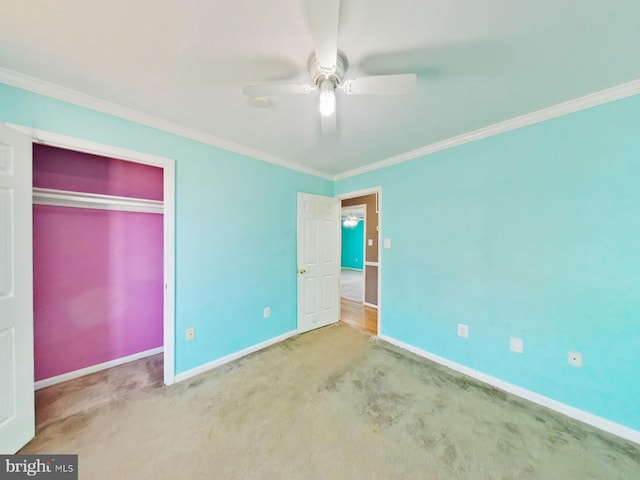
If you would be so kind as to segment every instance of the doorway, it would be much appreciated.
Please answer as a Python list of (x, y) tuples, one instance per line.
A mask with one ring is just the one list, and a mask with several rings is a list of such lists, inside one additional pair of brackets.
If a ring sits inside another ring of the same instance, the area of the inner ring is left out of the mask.
[(163, 298), (163, 384), (168, 385), (175, 383), (175, 242), (175, 160), (167, 158), (67, 136), (51, 132), (15, 125), (8, 126), (29, 136), (33, 144), (40, 144), (90, 154), (98, 155), (137, 164), (154, 166), (162, 169), (163, 221), (163, 285), (164, 289)]
[(371, 335), (378, 335), (380, 331), (379, 319), (380, 281), (380, 226), (381, 212), (380, 203), (381, 189), (377, 188), (354, 192), (338, 196), (341, 202), (341, 227), (342, 231), (341, 256), (340, 319), (354, 327)]
[(363, 304), (365, 300), (365, 275), (366, 230), (366, 204), (349, 206), (341, 206), (341, 263), (340, 286), (340, 298)]
[[(161, 235), (160, 274), (162, 278), (160, 282), (161, 296), (161, 345), (156, 351), (147, 351), (150, 356), (139, 360), (137, 355), (128, 355), (124, 358), (108, 361), (71, 374), (68, 378), (75, 378), (79, 375), (88, 374), (128, 362), (152, 362), (156, 364), (156, 368), (161, 374), (160, 384), (169, 385), (175, 383), (175, 341), (174, 337), (175, 315), (174, 297), (175, 285), (175, 169), (174, 160), (143, 153), (74, 138), (48, 132), (16, 126), (11, 126), (30, 136), (35, 150), (40, 146), (54, 147), (84, 154), (97, 155), (140, 168), (154, 167), (162, 170), (161, 187), (161, 227), (155, 230), (157, 234)], [(158, 209), (158, 202), (141, 200), (128, 200), (125, 195), (107, 200), (119, 203), (116, 209), (150, 212)], [(89, 195), (89, 201), (102, 202), (104, 198)], [(64, 376), (57, 380), (66, 380)]]

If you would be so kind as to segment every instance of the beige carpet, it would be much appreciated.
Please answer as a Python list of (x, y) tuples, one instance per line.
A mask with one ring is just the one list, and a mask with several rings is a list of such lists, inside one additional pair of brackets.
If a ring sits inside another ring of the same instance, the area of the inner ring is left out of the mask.
[(341, 324), (304, 334), (173, 387), (148, 386), (46, 426), (21, 453), (78, 453), (80, 479), (510, 479), (524, 480), (640, 479), (640, 448), (636, 446), (493, 389), (376, 340)]
[(36, 432), (38, 433), (48, 425), (61, 419), (121, 400), (132, 392), (153, 387), (158, 388), (162, 386), (163, 380), (163, 355), (159, 354), (142, 360), (129, 363), (115, 367), (36, 391), (35, 399), (36, 403)]
[(364, 296), (364, 282), (363, 271), (352, 270), (341, 268), (340, 287), (340, 297), (357, 302), (362, 304)]

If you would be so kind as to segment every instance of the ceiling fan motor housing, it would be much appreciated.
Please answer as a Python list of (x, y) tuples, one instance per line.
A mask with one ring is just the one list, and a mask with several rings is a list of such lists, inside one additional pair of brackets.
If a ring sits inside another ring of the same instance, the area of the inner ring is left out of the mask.
[(319, 87), (324, 80), (328, 80), (334, 83), (334, 85), (339, 85), (343, 78), (348, 65), (347, 59), (343, 52), (338, 50), (336, 60), (336, 65), (335, 72), (328, 75), (322, 72), (316, 59), (315, 52), (311, 55), (308, 61), (308, 69), (312, 80), (315, 85)]

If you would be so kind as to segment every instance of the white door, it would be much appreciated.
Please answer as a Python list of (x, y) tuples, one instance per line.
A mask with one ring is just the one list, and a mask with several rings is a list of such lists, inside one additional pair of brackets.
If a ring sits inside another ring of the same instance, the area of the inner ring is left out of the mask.
[(34, 411), (33, 310), (32, 257), (32, 168), (31, 164), (32, 146), (30, 139), (24, 135), (0, 124), (0, 454), (13, 454), (34, 437), (35, 416)]
[(337, 322), (339, 318), (340, 235), (340, 201), (335, 198), (308, 194), (298, 193), (297, 247), (298, 269), (298, 331), (303, 332)]

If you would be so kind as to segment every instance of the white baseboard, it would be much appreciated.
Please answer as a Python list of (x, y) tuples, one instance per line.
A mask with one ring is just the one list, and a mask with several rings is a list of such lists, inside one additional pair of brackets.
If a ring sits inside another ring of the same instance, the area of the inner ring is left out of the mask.
[(212, 369), (260, 350), (280, 342), (298, 334), (298, 331), (294, 330), (252, 346), (199, 366), (181, 373), (175, 375), (175, 381), (176, 383), (193, 377)]
[(366, 302), (364, 302), (364, 305), (375, 309), (378, 309), (378, 305)]
[(580, 421), (630, 441), (640, 444), (640, 432), (625, 426), (592, 414), (512, 384), (468, 367), (410, 345), (391, 337), (379, 334), (378, 338), (415, 354), (497, 388), (501, 390), (550, 409), (569, 417)]
[(127, 363), (133, 361), (161, 353), (164, 351), (164, 347), (159, 347), (148, 350), (91, 366), (45, 379), (35, 382), (35, 391), (49, 386), (103, 370)]

